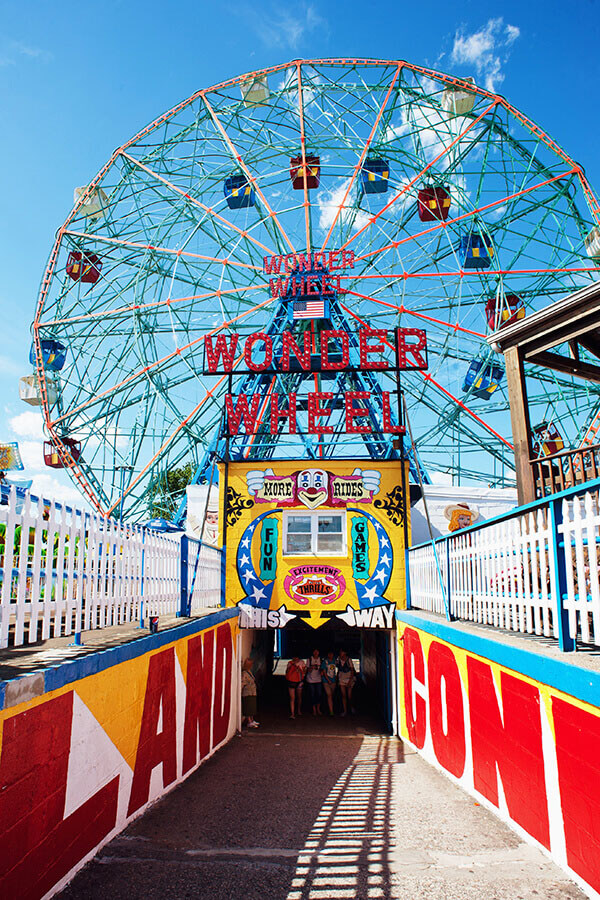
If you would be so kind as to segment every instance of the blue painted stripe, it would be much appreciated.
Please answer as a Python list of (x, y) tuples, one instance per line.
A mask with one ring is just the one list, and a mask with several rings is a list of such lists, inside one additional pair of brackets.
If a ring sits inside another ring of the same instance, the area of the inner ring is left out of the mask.
[(450, 644), (496, 663), (596, 707), (600, 707), (600, 673), (582, 667), (568, 661), (559, 660), (531, 651), (508, 645), (487, 637), (482, 637), (454, 627), (443, 622), (433, 622), (421, 618), (413, 612), (397, 610), (396, 615), (397, 620), (434, 636)]
[[(81, 679), (98, 673), (118, 664), (144, 655), (154, 650), (205, 630), (225, 621), (239, 616), (237, 607), (220, 609), (207, 616), (136, 640), (94, 653), (38, 671), (34, 674), (42, 673), (44, 677), (44, 693), (49, 692)], [(4, 703), (7, 681), (0, 682), (0, 709), (4, 709)], [(20, 677), (26, 677), (33, 673), (29, 672)]]

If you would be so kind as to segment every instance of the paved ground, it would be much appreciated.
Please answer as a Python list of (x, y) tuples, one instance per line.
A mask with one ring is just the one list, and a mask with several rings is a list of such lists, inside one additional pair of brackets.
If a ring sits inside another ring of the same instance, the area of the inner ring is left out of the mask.
[(235, 738), (182, 785), (158, 803), (103, 850), (61, 894), (62, 900), (153, 900), (337, 900), (370, 900), (375, 897), (408, 900), (572, 900), (585, 895), (539, 852), (525, 844), (505, 826), (396, 739), (379, 735), (376, 722), (361, 717), (288, 719), (266, 715), (260, 728)]

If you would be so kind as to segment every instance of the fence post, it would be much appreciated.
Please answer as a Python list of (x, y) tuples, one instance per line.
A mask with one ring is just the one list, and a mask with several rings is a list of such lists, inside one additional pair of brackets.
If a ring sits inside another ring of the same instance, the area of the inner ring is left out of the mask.
[(568, 611), (564, 608), (564, 598), (567, 592), (565, 541), (565, 536), (560, 537), (559, 528), (563, 523), (562, 499), (550, 500), (550, 528), (552, 544), (551, 551), (553, 556), (556, 599), (556, 610), (558, 629), (558, 637), (560, 649), (565, 652), (570, 652), (576, 650), (576, 644), (575, 637), (571, 635), (570, 631)]
[(451, 609), (451, 579), (450, 556), (450, 537), (446, 541), (446, 591), (447, 617), (448, 621), (453, 621), (454, 618)]
[(181, 536), (180, 551), (180, 606), (177, 617), (189, 617), (188, 577), (189, 543), (188, 538), (185, 534)]

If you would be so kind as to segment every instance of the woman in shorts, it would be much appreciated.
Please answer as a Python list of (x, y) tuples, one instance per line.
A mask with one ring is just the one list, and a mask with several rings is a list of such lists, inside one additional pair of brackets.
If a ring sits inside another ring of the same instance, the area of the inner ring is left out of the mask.
[(287, 667), (285, 676), (288, 689), (290, 704), (290, 718), (295, 719), (296, 715), (301, 716), (302, 689), (305, 672), (305, 666), (302, 660), (298, 656), (294, 656), (289, 662)]
[(307, 667), (306, 682), (309, 692), (313, 716), (321, 715), (321, 708), (320, 708), (322, 693), (321, 670), (321, 658), (318, 649), (314, 649), (307, 661)]
[(348, 700), (351, 694), (355, 678), (355, 669), (352, 660), (345, 650), (341, 650), (337, 662), (337, 677), (341, 695), (343, 708), (342, 716), (347, 716)]
[(333, 698), (337, 681), (337, 672), (336, 663), (333, 650), (329, 650), (326, 657), (321, 664), (321, 672), (322, 684), (325, 691), (330, 716), (334, 716), (333, 707)]

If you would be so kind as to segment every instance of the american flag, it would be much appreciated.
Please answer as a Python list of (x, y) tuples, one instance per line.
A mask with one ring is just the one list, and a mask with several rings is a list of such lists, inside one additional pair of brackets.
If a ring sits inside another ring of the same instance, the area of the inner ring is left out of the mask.
[(316, 299), (314, 300), (297, 300), (293, 302), (293, 319), (308, 319), (323, 318), (326, 316), (325, 303), (324, 299)]

